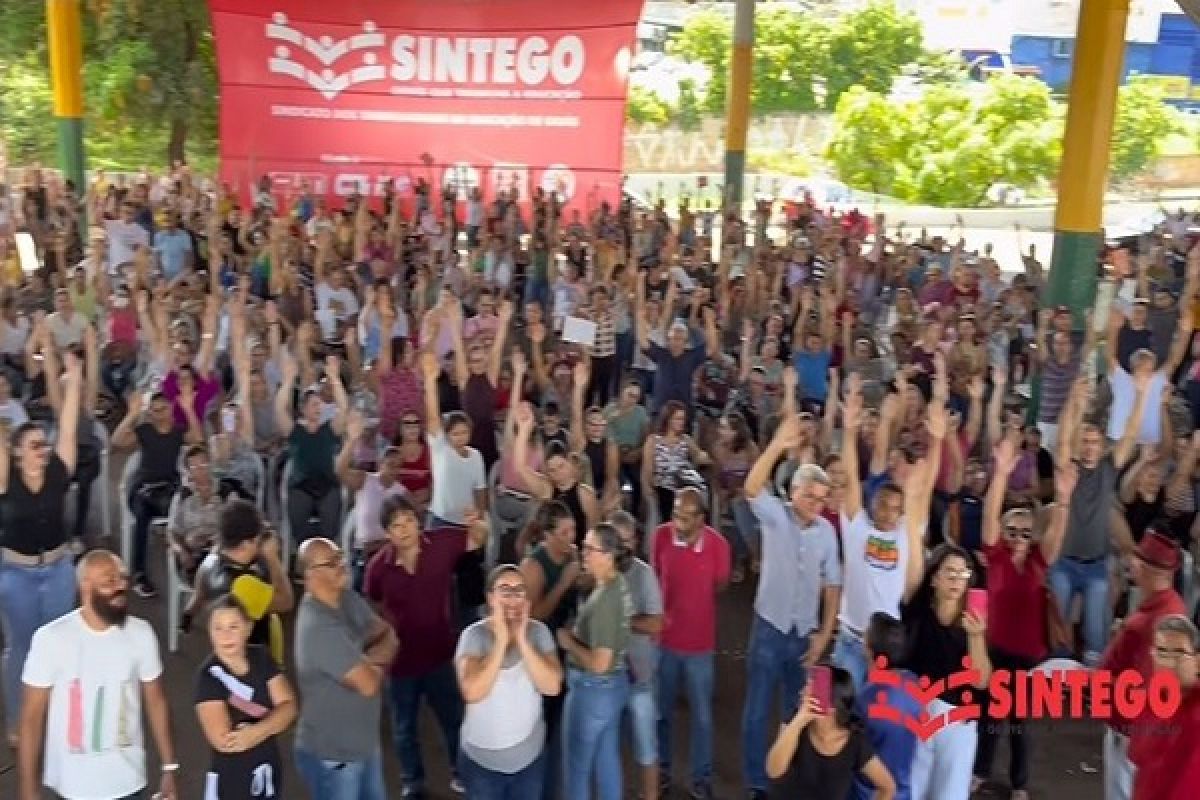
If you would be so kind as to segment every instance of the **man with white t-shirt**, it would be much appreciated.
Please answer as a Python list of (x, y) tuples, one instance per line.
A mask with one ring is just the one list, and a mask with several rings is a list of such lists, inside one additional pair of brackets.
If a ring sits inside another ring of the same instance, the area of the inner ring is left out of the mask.
[(360, 591), (366, 563), (387, 540), (380, 516), (384, 501), (389, 497), (408, 494), (408, 489), (398, 480), (404, 461), (397, 446), (388, 447), (383, 454), (378, 473), (352, 468), (354, 454), (365, 430), (365, 418), (357, 411), (348, 415), (344, 443), (335, 463), (335, 471), (343, 486), (355, 493), (352, 574), (354, 588)]
[(858, 460), (858, 433), (863, 407), (861, 382), (855, 374), (848, 378), (843, 416), (844, 432), (842, 455), (847, 482), (840, 511), (844, 562), (844, 571), (837, 640), (834, 647), (833, 663), (851, 673), (857, 687), (864, 687), (868, 671), (864, 634), (873, 613), (883, 612), (899, 619), (901, 604), (912, 594), (921, 580), (924, 563), (923, 541), (947, 423), (945, 401), (947, 390), (944, 362), (939, 358), (933, 398), (928, 407), (929, 446), (924, 458), (910, 472), (905, 487), (887, 482), (876, 491), (868, 514), (864, 507)]
[[(162, 667), (156, 637), (147, 621), (127, 616), (127, 579), (121, 559), (106, 550), (94, 550), (84, 557), (77, 570), (82, 607), (40, 628), (35, 634), (22, 676), (24, 686), (18, 767), (18, 800), (39, 800), (43, 784), (66, 800), (107, 800), (139, 798), (147, 784), (142, 726), (143, 701), (162, 764), (159, 796), (167, 800), (177, 800), (175, 774), (178, 770), (169, 729), (168, 708), (161, 682)], [(37, 766), (45, 755), (40, 780)]]
[(133, 261), (139, 247), (150, 247), (150, 233), (134, 220), (136, 209), (132, 202), (124, 202), (121, 207), (119, 219), (105, 221), (105, 229), (108, 240), (108, 256), (107, 265), (110, 272), (114, 271), (119, 265)]
[(1124, 315), (1114, 308), (1110, 317), (1110, 326), (1106, 344), (1106, 357), (1112, 396), (1107, 435), (1112, 442), (1120, 441), (1135, 406), (1139, 380), (1145, 384), (1146, 395), (1140, 423), (1135, 440), (1135, 444), (1158, 444), (1162, 434), (1162, 395), (1185, 356), (1191, 344), (1193, 325), (1190, 313), (1179, 314), (1178, 326), (1165, 363), (1160, 368), (1153, 350), (1142, 347), (1135, 349), (1129, 357), (1129, 371), (1125, 369), (1119, 358), (1118, 335), (1124, 322)]

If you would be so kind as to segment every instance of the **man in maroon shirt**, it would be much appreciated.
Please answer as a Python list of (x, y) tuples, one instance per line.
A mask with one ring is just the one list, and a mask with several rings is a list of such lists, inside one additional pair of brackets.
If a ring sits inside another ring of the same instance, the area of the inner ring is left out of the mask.
[[(1147, 681), (1153, 669), (1150, 653), (1156, 626), (1163, 617), (1175, 614), (1185, 614), (1185, 603), (1172, 587), (1174, 574), (1180, 565), (1181, 557), (1175, 542), (1160, 533), (1152, 531), (1145, 535), (1133, 553), (1132, 564), (1132, 579), (1142, 599), (1136, 610), (1127, 617), (1105, 652), (1098, 667), (1114, 677), (1127, 670), (1137, 670)], [(1134, 721), (1114, 716), (1104, 734), (1105, 800), (1129, 800), (1132, 794), (1134, 767), (1128, 756), (1130, 724)]]
[(652, 561), (660, 582), (664, 612), (660, 643), (658, 678), (659, 738), (658, 745), (663, 784), (670, 785), (671, 722), (674, 715), (680, 680), (686, 683), (690, 713), (691, 797), (711, 799), (713, 775), (713, 721), (714, 655), (716, 640), (716, 597), (728, 584), (731, 568), (731, 547), (723, 535), (705, 523), (706, 503), (698, 490), (689, 488), (677, 493), (672, 519), (654, 530), (651, 549)]
[(1179, 709), (1168, 719), (1151, 718), (1140, 722), (1131, 735), (1130, 756), (1137, 768), (1133, 794), (1134, 800), (1192, 800), (1200, 786), (1200, 684), (1198, 678), (1200, 635), (1194, 625), (1184, 616), (1170, 615), (1163, 618), (1156, 627), (1150, 655), (1156, 672), (1173, 672), (1181, 685), (1182, 699)]
[[(401, 646), (389, 670), (395, 744), (405, 779), (404, 797), (423, 797), (425, 777), (418, 738), (418, 713), (421, 696), (425, 695), (441, 727), (450, 764), (456, 763), (463, 708), (453, 664), (458, 632), (452, 611), (452, 587), (456, 563), (468, 550), (475, 551), (486, 541), (487, 529), (477, 516), (468, 519), (467, 529), (451, 527), (422, 531), (417, 510), (405, 496), (392, 496), (385, 501), (380, 516), (388, 540), (372, 558), (365, 571), (364, 593), (394, 630)], [(462, 794), (461, 783), (454, 776), (450, 789)]]

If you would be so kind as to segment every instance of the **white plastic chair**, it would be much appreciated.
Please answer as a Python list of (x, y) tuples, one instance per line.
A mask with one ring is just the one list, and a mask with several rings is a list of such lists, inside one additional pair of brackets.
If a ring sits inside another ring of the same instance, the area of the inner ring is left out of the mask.
[[(134, 478), (140, 466), (141, 456), (140, 451), (134, 450), (127, 459), (118, 490), (121, 498), (121, 510), (122, 514), (121, 529), (121, 557), (127, 568), (132, 568), (134, 527), (136, 523), (133, 513), (128, 504), (128, 493)], [(164, 517), (156, 517), (151, 520), (150, 527), (151, 533), (155, 530), (164, 531), (168, 520)], [(107, 496), (107, 485), (104, 492)]]
[(179, 627), (182, 617), (183, 601), (193, 595), (195, 591), (194, 587), (185, 580), (179, 569), (174, 551), (170, 544), (166, 530), (166, 520), (164, 519), (161, 526), (164, 537), (165, 567), (167, 578), (167, 635), (169, 652), (174, 653), (178, 650)]

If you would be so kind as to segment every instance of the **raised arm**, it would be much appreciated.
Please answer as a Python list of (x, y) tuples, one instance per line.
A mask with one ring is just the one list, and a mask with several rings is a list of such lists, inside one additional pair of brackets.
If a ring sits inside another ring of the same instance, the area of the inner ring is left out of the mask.
[(501, 302), (498, 312), (499, 321), (493, 342), (489, 360), (487, 377), (490, 385), (494, 387), (498, 386), (502, 363), (504, 350), (507, 340), (514, 311), (513, 303), (506, 299)]
[(992, 376), (993, 393), (988, 405), (986, 427), (987, 425), (987, 442), (989, 446), (994, 448), (999, 440), (1004, 436), (1003, 416), (1002, 412), (1007, 383), (1007, 370), (1002, 367), (993, 367)]
[(1133, 376), (1136, 395), (1133, 409), (1127, 421), (1121, 437), (1113, 451), (1112, 458), (1115, 466), (1119, 469), (1123, 468), (1133, 455), (1144, 412), (1149, 384), (1153, 378), (1153, 374), (1139, 374)]
[(1069, 510), (1072, 497), (1078, 478), (1078, 467), (1072, 462), (1056, 465), (1054, 482), (1055, 488), (1055, 502), (1050, 511), (1051, 517), (1039, 546), (1047, 564), (1052, 564), (1058, 558), (1065, 535), (1069, 516)]
[(570, 443), (573, 450), (582, 452), (587, 444), (584, 414), (584, 399), (590, 380), (590, 365), (586, 358), (575, 364), (573, 377), (574, 381), (572, 389), (570, 427)]
[(1193, 325), (1192, 315), (1190, 309), (1182, 309), (1179, 315), (1178, 329), (1175, 334), (1166, 360), (1160, 371), (1166, 375), (1168, 384), (1191, 348)]
[(326, 377), (330, 384), (337, 411), (331, 423), (332, 431), (341, 436), (345, 429), (346, 422), (350, 409), (350, 403), (341, 374), (341, 359), (337, 356), (331, 355), (326, 357), (325, 366)]
[(800, 423), (797, 415), (793, 414), (781, 418), (780, 424), (770, 442), (755, 462), (748, 474), (744, 486), (744, 494), (749, 499), (756, 498), (770, 486), (772, 473), (776, 465), (786, 452), (798, 445), (800, 437)]
[(424, 386), (425, 420), (426, 433), (430, 437), (436, 438), (442, 434), (441, 414), (438, 394), (438, 378), (441, 372), (441, 368), (435, 353), (426, 349), (421, 355), (421, 366)]
[[(858, 454), (858, 439), (862, 416), (863, 400), (861, 392), (861, 377), (856, 373), (852, 373), (847, 377), (843, 413), (843, 441), (841, 453), (846, 480), (843, 496), (841, 512), (848, 519), (854, 519), (863, 508), (863, 499)], [(880, 427), (887, 425), (886, 421), (881, 420)]]
[(449, 326), (452, 340), (456, 383), (460, 389), (465, 389), (470, 377), (468, 362), (463, 335), (462, 307), (457, 300), (447, 308), (443, 324)]
[(284, 351), (281, 355), (281, 381), (274, 400), (274, 408), (276, 423), (280, 437), (287, 438), (291, 434), (295, 421), (292, 409), (293, 392), (297, 374), (297, 364), (290, 352)]
[(515, 467), (532, 493), (542, 501), (549, 500), (553, 495), (553, 486), (545, 476), (529, 467), (528, 462), (528, 453), (529, 443), (535, 422), (534, 413), (529, 403), (522, 403), (515, 411), (516, 433), (513, 457)]
[(930, 446), (924, 458), (912, 472), (904, 493), (904, 520), (908, 542), (908, 553), (905, 582), (905, 599), (909, 598), (920, 584), (924, 568), (924, 536), (928, 521), (933, 492), (941, 459), (941, 450), (947, 429), (947, 413), (944, 405), (945, 395), (935, 391), (935, 396), (928, 409), (927, 427), (930, 438)]
[(347, 417), (345, 436), (340, 450), (335, 462), (335, 472), (342, 485), (354, 493), (361, 490), (365, 482), (366, 474), (364, 470), (352, 468), (354, 452), (363, 435), (365, 428), (365, 422), (361, 413), (353, 410)]
[(1001, 519), (1009, 479), (1018, 459), (1017, 447), (1011, 438), (1005, 437), (994, 448), (994, 471), (985, 500), (982, 524), (982, 543), (985, 548), (991, 547), (999, 542), (1001, 531)]
[[(56, 454), (66, 467), (68, 472), (73, 475), (77, 461), (78, 424), (80, 416), (83, 387), (83, 365), (73, 353), (67, 351), (63, 356), (65, 369), (66, 383), (63, 403), (58, 418), (58, 434), (55, 448)], [(47, 382), (57, 380), (57, 376), (47, 375)]]

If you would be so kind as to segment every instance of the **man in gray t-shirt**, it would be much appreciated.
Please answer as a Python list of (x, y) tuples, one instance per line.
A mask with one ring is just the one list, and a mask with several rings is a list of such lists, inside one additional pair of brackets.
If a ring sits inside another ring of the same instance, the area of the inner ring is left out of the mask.
[(344, 555), (334, 542), (318, 537), (305, 541), (298, 553), (298, 568), (303, 577), (306, 591), (297, 613), (295, 639), (297, 681), (302, 703), (295, 741), (297, 767), (313, 797), (323, 796), (322, 786), (337, 786), (337, 796), (351, 796), (366, 800), (385, 800), (379, 733), (382, 686), (398, 646), (392, 627), (374, 613), (363, 597), (348, 589), (349, 575)]
[(632, 555), (637, 551), (636, 520), (625, 511), (613, 513), (611, 521), (619, 532), (624, 553), (618, 562), (630, 593), (633, 609), (630, 621), (630, 638), (626, 657), (630, 675), (631, 689), (626, 706), (631, 718), (633, 737), (633, 755), (641, 774), (644, 795), (655, 796), (649, 792), (657, 791), (659, 774), (656, 685), (654, 679), (658, 669), (659, 651), (655, 637), (661, 632), (664, 609), (660, 583), (652, 567), (643, 560)]
[(466, 709), (460, 736), (459, 778), (464, 781), (467, 796), (500, 796), (491, 790), (504, 788), (510, 796), (533, 798), (542, 796), (547, 764), (544, 751), (546, 733), (541, 698), (561, 692), (563, 673), (554, 639), (545, 623), (530, 617), (530, 603), (523, 575), (515, 565), (507, 564), (496, 567), (488, 577), (487, 598), (490, 611), (488, 617), (467, 627), (460, 636), (453, 660)]

